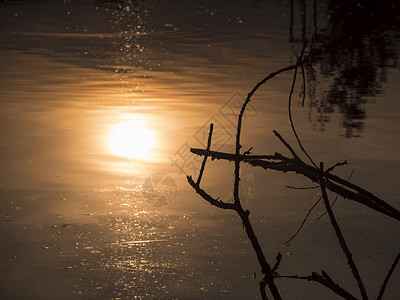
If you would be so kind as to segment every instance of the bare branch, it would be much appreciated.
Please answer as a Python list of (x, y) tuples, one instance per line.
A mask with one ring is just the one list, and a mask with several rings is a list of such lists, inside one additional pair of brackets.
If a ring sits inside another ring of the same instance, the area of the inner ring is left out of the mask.
[(289, 185), (285, 186), (290, 189), (301, 190), (306, 190), (317, 189), (320, 187), (318, 186), (304, 187), (300, 187), (288, 186)]
[[(325, 173), (325, 177), (329, 179), (326, 183), (326, 188), (346, 199), (348, 199), (359, 203), (399, 221), (400, 221), (400, 211), (376, 196), (362, 188), (348, 181), (330, 173)], [(276, 152), (274, 155), (259, 155), (239, 156), (240, 160), (253, 166), (257, 167), (261, 167), (267, 170), (269, 169), (284, 172), (294, 172), (302, 175), (313, 181), (311, 182), (319, 183), (319, 170), (296, 159), (288, 158)], [(210, 151), (210, 156), (214, 159), (222, 159), (230, 161), (233, 161), (235, 157), (234, 154)], [(192, 152), (198, 155), (204, 155), (205, 151), (204, 149), (191, 149)]]
[[(209, 156), (212, 160), (217, 159), (221, 159), (230, 161), (234, 161), (235, 157), (234, 154), (226, 153), (225, 152), (209, 151), (208, 157)], [(240, 160), (242, 161), (246, 161), (254, 159), (276, 159), (276, 155), (250, 155), (244, 154), (239, 156)], [(191, 148), (190, 151), (195, 154), (200, 156), (204, 156), (205, 154), (205, 149), (193, 148)]]
[[(333, 208), (333, 207), (337, 201), (337, 200), (339, 196), (339, 194), (336, 194), (335, 198), (331, 205), (331, 208)], [(322, 218), (326, 213), (327, 215), (327, 211), (326, 211), (320, 215), (317, 219), (315, 219), (313, 223), (317, 221)], [(351, 178), (354, 172), (354, 168), (351, 173), (347, 179), (349, 181)]]
[(250, 212), (248, 210), (244, 211), (241, 207), (239, 209), (235, 208), (240, 217), (243, 223), (244, 228), (256, 254), (259, 263), (261, 267), (264, 278), (262, 282), (265, 282), (266, 284), (260, 284), (260, 290), (263, 286), (265, 292), (265, 286), (268, 285), (270, 291), (274, 299), (278, 300), (282, 299), (276, 285), (274, 281), (274, 275), (272, 269), (270, 265), (267, 261), (264, 254), (260, 244), (259, 243), (249, 219)]
[[(297, 71), (298, 67), (296, 67), (294, 71), (293, 79), (291, 89), (289, 94), (288, 107), (289, 119), (292, 129), (293, 132), (300, 147), (303, 152), (314, 166), (317, 167), (308, 153), (303, 146), (299, 138), (296, 130), (294, 124), (291, 111), (291, 101), (296, 81)], [(307, 40), (303, 43), (303, 47), (300, 55), (297, 61), (301, 61), (307, 44)], [(305, 89), (304, 68), (303, 71), (303, 83), (304, 91)], [(298, 65), (302, 67), (303, 64)], [(304, 93), (304, 97), (305, 97), (305, 91)], [(303, 100), (304, 103), (304, 98)]]
[[(240, 216), (243, 226), (255, 252), (264, 277), (259, 284), (262, 299), (268, 299), (266, 290), (267, 286), (274, 300), (280, 300), (281, 297), (275, 282), (275, 278), (287, 278), (304, 279), (317, 282), (331, 290), (343, 298), (352, 300), (356, 298), (332, 280), (330, 276), (322, 270), (321, 275), (314, 272), (310, 276), (304, 277), (296, 276), (279, 276), (276, 272), (283, 256), (278, 252), (275, 264), (272, 268), (266, 259), (260, 244), (255, 234), (249, 218), (250, 212), (242, 207), (239, 195), (240, 171), (240, 163), (244, 162), (250, 165), (283, 172), (293, 172), (301, 174), (319, 185), (322, 195), (316, 203), (311, 207), (298, 230), (286, 244), (295, 238), (303, 227), (309, 216), (318, 203), (323, 199), (330, 219), (353, 275), (357, 282), (363, 299), (368, 300), (366, 291), (353, 258), (334, 215), (331, 205), (328, 198), (327, 189), (336, 193), (336, 200), (338, 196), (355, 201), (400, 221), (400, 211), (374, 195), (358, 186), (331, 173), (336, 167), (347, 164), (347, 161), (338, 163), (324, 171), (322, 162), (318, 168), (304, 148), (296, 131), (292, 117), (291, 108), (291, 101), (294, 90), (298, 68), (301, 68), (303, 84), (302, 89), (302, 106), (304, 106), (306, 92), (304, 63), (308, 63), (308, 58), (310, 54), (304, 57), (307, 42), (306, 40), (296, 63), (296, 64), (281, 69), (270, 74), (254, 86), (243, 103), (237, 121), (235, 149), (234, 154), (212, 151), (210, 150), (213, 130), (213, 124), (211, 124), (206, 149), (191, 149), (191, 152), (204, 157), (197, 181), (195, 183), (191, 176), (187, 176), (188, 182), (201, 197), (216, 207), (233, 210)], [(262, 85), (279, 74), (291, 70), (295, 70), (290, 91), (288, 105), (289, 118), (292, 129), (298, 144), (312, 165), (303, 162), (292, 147), (277, 131), (273, 132), (292, 154), (292, 158), (286, 157), (279, 153), (271, 155), (253, 155), (251, 151), (253, 147), (241, 154), (242, 145), (240, 144), (242, 128), (242, 122), (245, 110), (253, 95), (258, 89)], [(208, 157), (215, 159), (221, 159), (234, 162), (234, 170), (233, 203), (226, 203), (217, 198), (216, 199), (200, 188), (200, 184)], [(385, 290), (387, 284), (400, 258), (400, 253), (396, 258), (382, 285), (378, 300), (380, 300)], [(297, 188), (288, 185), (288, 188), (299, 189), (311, 189), (317, 187)]]
[(235, 208), (234, 204), (230, 203), (222, 202), (224, 201), (219, 200), (219, 198), (216, 199), (211, 196), (198, 186), (193, 180), (191, 176), (187, 176), (188, 183), (190, 184), (201, 197), (207, 201), (212, 205), (216, 206), (223, 209), (230, 209), (234, 210)]
[[(242, 126), (242, 121), (245, 110), (248, 104), (251, 100), (251, 97), (260, 86), (270, 79), (283, 72), (288, 71), (293, 69), (297, 71), (298, 66), (304, 63), (303, 56), (307, 41), (304, 45), (298, 60), (296, 64), (283, 69), (281, 69), (276, 72), (270, 74), (257, 84), (248, 95), (242, 106), (238, 116), (234, 160), (235, 165), (234, 172), (234, 189), (233, 194), (234, 200), (234, 204), (238, 213), (242, 220), (244, 228), (245, 228), (248, 236), (251, 241), (262, 269), (265, 276), (265, 280), (275, 300), (276, 299), (281, 299), (279, 292), (273, 280), (273, 274), (271, 269), (265, 258), (261, 248), (255, 236), (250, 222), (248, 217), (249, 211), (244, 211), (241, 205), (239, 194), (240, 168), (240, 164), (242, 160), (240, 152), (242, 146), (240, 142)], [(260, 289), (266, 288), (264, 284), (260, 284)], [(263, 298), (265, 293), (261, 292)]]
[(277, 257), (276, 255), (276, 260), (275, 264), (272, 269), (272, 271), (274, 274), (277, 270), (281, 262), (282, 258), (282, 254), (278, 252)]
[(385, 291), (387, 284), (394, 271), (396, 267), (399, 262), (400, 258), (400, 252), (395, 259), (384, 280), (381, 287), (380, 291), (378, 295), (377, 300), (381, 300)]
[[(321, 219), (321, 218), (327, 214), (327, 211), (325, 211), (325, 212), (321, 214), (318, 218), (315, 219), (312, 223), (316, 222)], [(335, 204), (337, 200), (339, 195), (337, 193), (335, 197), (335, 198), (331, 205), (331, 207), (332, 209)], [(322, 199), (322, 196), (319, 198)]]
[(302, 107), (304, 107), (305, 100), (306, 96), (306, 90), (305, 79), (305, 75), (304, 64), (301, 64), (302, 78), (302, 85), (303, 89), (302, 94)]
[(208, 155), (211, 145), (212, 136), (213, 130), (213, 123), (211, 123), (210, 126), (208, 138), (207, 146), (204, 157), (199, 174), (199, 176), (196, 182), (196, 185), (200, 185), (200, 183), (205, 167), (205, 166), (207, 159)]
[(336, 167), (345, 165), (349, 164), (348, 163), (346, 159), (345, 161), (336, 163), (336, 164), (326, 170), (325, 172), (328, 173), (334, 170)]
[(356, 280), (360, 290), (362, 298), (365, 300), (369, 299), (368, 298), (364, 285), (358, 271), (358, 269), (353, 259), (352, 254), (349, 249), (346, 242), (344, 237), (338, 224), (335, 217), (330, 205), (326, 190), (325, 180), (324, 176), (325, 174), (323, 170), (323, 164), (321, 161), (320, 166), (320, 182), (321, 190), (325, 205), (332, 225), (334, 229), (340, 245), (347, 259), (348, 265), (349, 265), (354, 277)]
[(234, 175), (235, 173), (234, 188), (234, 198), (235, 204), (240, 205), (239, 198), (239, 185), (240, 177), (239, 179), (240, 151), (241, 148), (240, 139), (242, 124), (242, 119), (247, 105), (251, 100), (252, 95), (258, 90), (258, 88), (269, 80), (281, 73), (292, 70), (294, 69), (296, 73), (298, 67), (304, 63), (307, 58), (303, 58), (303, 56), (307, 42), (307, 40), (303, 46), (301, 53), (298, 60), (295, 64), (285, 68), (283, 68), (275, 72), (271, 73), (266, 77), (258, 83), (255, 86), (248, 95), (246, 99), (241, 108), (241, 110), (238, 116), (235, 149), (235, 168)]
[(294, 158), (300, 162), (302, 162), (302, 161), (291, 146), (286, 141), (277, 131), (273, 130), (273, 132), (278, 138), (285, 146), (291, 153), (293, 157)]
[(267, 283), (267, 282), (264, 276), (264, 279), (259, 283), (260, 287), (260, 293), (263, 300), (268, 300), (267, 294), (266, 292), (266, 288), (265, 290)]
[(312, 207), (309, 210), (300, 226), (297, 231), (289, 240), (284, 243), (284, 245), (286, 245), (290, 242), (299, 234), (301, 230), (304, 226), (309, 216), (313, 210), (318, 204), (321, 201), (322, 197), (319, 197), (318, 201), (316, 201)]
[(331, 278), (326, 272), (322, 271), (321, 270), (322, 275), (317, 274), (316, 272), (312, 272), (312, 275), (308, 276), (289, 275), (283, 276), (276, 276), (276, 278), (280, 278), (299, 279), (316, 282), (326, 287), (331, 290), (338, 295), (347, 300), (356, 300), (358, 299), (341, 287), (331, 279)]
[(250, 155), (251, 153), (251, 149), (252, 151), (253, 147), (250, 147), (248, 150), (243, 153), (243, 155)]

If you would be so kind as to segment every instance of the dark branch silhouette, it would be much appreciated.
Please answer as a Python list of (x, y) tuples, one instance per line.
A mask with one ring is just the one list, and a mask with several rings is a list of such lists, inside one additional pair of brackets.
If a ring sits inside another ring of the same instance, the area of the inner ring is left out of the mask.
[[(187, 176), (188, 182), (202, 198), (214, 206), (235, 211), (241, 219), (243, 226), (255, 252), (263, 277), (259, 285), (260, 292), (262, 299), (268, 299), (266, 287), (275, 300), (282, 299), (274, 279), (290, 278), (295, 279), (303, 279), (316, 282), (324, 286), (343, 298), (353, 300), (357, 298), (336, 283), (323, 269), (320, 274), (313, 272), (308, 276), (289, 275), (283, 276), (279, 275), (277, 271), (282, 259), (282, 255), (278, 253), (275, 264), (272, 268), (264, 254), (261, 246), (256, 236), (249, 218), (250, 211), (243, 208), (239, 197), (240, 177), (240, 163), (246, 163), (252, 166), (284, 172), (293, 172), (303, 175), (318, 185), (321, 190), (322, 195), (310, 210), (298, 231), (289, 241), (293, 239), (301, 229), (313, 208), (323, 199), (327, 213), (354, 278), (357, 283), (363, 300), (368, 300), (368, 295), (355, 262), (332, 209), (332, 205), (336, 202), (338, 196), (357, 202), (394, 219), (400, 220), (400, 211), (366, 190), (354, 184), (331, 173), (335, 168), (345, 165), (347, 161), (339, 162), (330, 167), (325, 172), (322, 161), (318, 168), (303, 146), (295, 128), (291, 112), (291, 100), (296, 80), (297, 68), (301, 68), (303, 75), (303, 98), (305, 95), (304, 65), (309, 65), (310, 54), (304, 55), (307, 42), (306, 41), (295, 64), (271, 73), (255, 85), (245, 100), (238, 116), (236, 134), (235, 153), (218, 152), (210, 150), (212, 141), (213, 125), (211, 123), (206, 150), (191, 148), (191, 152), (204, 157), (197, 181), (193, 180), (191, 176)], [(241, 153), (241, 132), (243, 115), (252, 96), (261, 86), (271, 79), (280, 74), (294, 69), (294, 74), (289, 96), (288, 106), (289, 118), (293, 133), (300, 148), (312, 165), (305, 163), (287, 141), (275, 129), (273, 132), (291, 154), (292, 158), (287, 157), (279, 153), (268, 155), (254, 155), (250, 152), (253, 148)], [(234, 169), (233, 202), (224, 202), (218, 198), (214, 198), (201, 188), (200, 185), (208, 157), (212, 159), (220, 159), (234, 162)], [(378, 298), (379, 300), (384, 293), (387, 284), (400, 259), (399, 254), (392, 265), (382, 285)], [(328, 198), (327, 189), (337, 194), (333, 204), (331, 205)]]
[(323, 163), (321, 161), (320, 166), (320, 183), (321, 191), (325, 206), (328, 214), (331, 221), (332, 226), (334, 229), (340, 245), (347, 259), (347, 262), (359, 287), (361, 294), (363, 300), (369, 300), (362, 280), (357, 267), (353, 259), (353, 256), (347, 245), (347, 244), (340, 228), (330, 205), (326, 189), (326, 182), (324, 176), (325, 175)]
[(377, 298), (377, 300), (381, 300), (385, 291), (387, 284), (394, 271), (396, 267), (399, 262), (400, 258), (400, 252), (399, 252), (392, 265), (389, 271), (382, 284), (379, 294)]
[(358, 300), (357, 298), (334, 282), (331, 278), (324, 270), (321, 271), (322, 275), (317, 274), (316, 272), (311, 272), (313, 273), (309, 276), (300, 276), (294, 275), (284, 276), (286, 275), (280, 276), (281, 275), (275, 277), (277, 278), (281, 278), (300, 279), (316, 282), (326, 287), (338, 295), (345, 299), (350, 300)]
[[(400, 221), (400, 211), (376, 196), (362, 188), (348, 181), (330, 173), (326, 173), (325, 177), (330, 180), (326, 183), (326, 187), (333, 192), (338, 194), (344, 198), (354, 201), (369, 207), (374, 210)], [(294, 150), (289, 146), (294, 158), (288, 158), (279, 153), (276, 153), (272, 155), (254, 155), (238, 156), (242, 161), (253, 166), (283, 172), (292, 172), (303, 175), (312, 181), (312, 182), (319, 183), (318, 169), (312, 166), (306, 164), (300, 160)], [(230, 161), (234, 161), (234, 154), (231, 154), (222, 152), (210, 151), (210, 157), (213, 159), (220, 159)], [(204, 149), (192, 148), (191, 152), (198, 155), (204, 155)]]

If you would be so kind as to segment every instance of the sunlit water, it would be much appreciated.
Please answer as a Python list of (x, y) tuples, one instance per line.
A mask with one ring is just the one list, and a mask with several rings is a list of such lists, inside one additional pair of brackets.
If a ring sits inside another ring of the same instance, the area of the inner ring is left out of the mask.
[[(189, 147), (204, 147), (210, 121), (215, 124), (213, 149), (230, 152), (234, 150), (235, 117), (244, 95), (265, 75), (294, 62), (302, 44), (301, 5), (294, 3), (293, 25), (290, 3), (273, 1), (236, 3), (225, 1), (197, 3), (193, 1), (85, 2), (42, 1), (30, 3), (9, 1), (0, 3), (0, 97), (1, 105), (0, 196), (2, 244), (0, 250), (0, 298), (8, 299), (253, 299), (258, 297), (259, 267), (237, 216), (208, 205), (187, 186), (186, 174), (197, 175), (201, 161), (189, 153)], [(397, 67), (387, 61), (381, 69), (385, 79), (354, 108), (350, 102), (323, 106), (317, 99), (323, 98), (339, 71), (323, 77), (328, 67), (322, 63), (315, 66), (315, 97), (301, 108), (301, 83), (296, 87), (293, 114), (299, 134), (312, 157), (329, 165), (347, 159), (350, 164), (337, 172), (345, 178), (352, 175), (352, 181), (368, 189), (396, 207), (400, 207), (398, 170), (400, 166), (399, 118), (400, 73)], [(273, 262), (278, 251), (284, 254), (280, 274), (305, 275), (323, 269), (356, 294), (356, 287), (326, 217), (314, 222), (324, 210), (317, 207), (304, 231), (288, 246), (283, 245), (297, 229), (308, 210), (320, 195), (315, 190), (299, 191), (285, 186), (309, 186), (306, 180), (295, 175), (274, 173), (242, 167), (242, 190), (243, 205), (251, 211), (256, 232), (268, 258)], [(398, 223), (358, 205), (340, 199), (335, 207), (369, 290), (375, 295), (400, 245)], [(243, 147), (259, 154), (279, 152), (289, 155), (271, 132), (275, 128), (295, 146), (287, 115), (287, 101), (293, 74), (285, 74), (270, 82), (253, 97), (244, 120)], [(231, 200), (233, 165), (213, 160), (208, 163), (202, 184), (216, 197)], [(300, 281), (280, 280), (279, 287), (285, 299), (336, 299), (335, 295), (314, 284)], [(388, 287), (387, 299), (400, 297), (398, 270)], [(312, 3), (307, 3), (307, 34), (313, 33)], [(324, 4), (318, 4), (318, 25), (323, 26), (327, 21)], [(398, 36), (393, 32), (393, 52), (398, 48)]]

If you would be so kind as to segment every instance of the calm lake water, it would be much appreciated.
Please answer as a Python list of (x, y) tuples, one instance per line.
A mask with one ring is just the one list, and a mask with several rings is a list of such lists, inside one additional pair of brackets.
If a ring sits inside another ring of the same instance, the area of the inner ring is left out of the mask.
[[(395, 207), (400, 208), (400, 121), (400, 72), (398, 63), (400, 50), (400, 12), (395, 1), (383, 1), (379, 4), (332, 1), (0, 1), (0, 229), (2, 241), (0, 249), (0, 299), (259, 299), (258, 283), (262, 277), (255, 255), (237, 216), (209, 205), (188, 186), (185, 175), (197, 175), (201, 162), (189, 152), (190, 147), (204, 147), (210, 121), (215, 124), (214, 150), (234, 152), (235, 116), (244, 96), (267, 74), (294, 63), (305, 38), (314, 37), (312, 70), (306, 72), (307, 100), (301, 108), (301, 75), (298, 79), (293, 100), (293, 114), (296, 127), (304, 145), (315, 161), (331, 165), (347, 159), (350, 164), (337, 170), (337, 174), (367, 189)], [(283, 254), (280, 275), (309, 275), (313, 271), (325, 270), (341, 285), (358, 296), (357, 288), (327, 217), (317, 218), (325, 211), (321, 204), (316, 208), (300, 235), (288, 245), (283, 245), (296, 231), (310, 208), (319, 198), (319, 190), (292, 190), (286, 186), (311, 186), (310, 182), (298, 175), (265, 171), (243, 166), (241, 188), (243, 205), (251, 211), (251, 219), (268, 260), (274, 262), (277, 251)], [(400, 246), (400, 229), (397, 222), (350, 201), (339, 199), (334, 208), (369, 292), (374, 298)], [(250, 103), (243, 125), (243, 148), (258, 154), (288, 153), (271, 132), (275, 129), (296, 147), (288, 119), (287, 104), (293, 73), (284, 73), (261, 88)], [(212, 161), (207, 164), (202, 186), (212, 194), (227, 201), (232, 198), (233, 163)], [(277, 283), (284, 299), (337, 299), (336, 295), (314, 283), (281, 278)], [(397, 269), (388, 285), (386, 299), (400, 299), (400, 273)]]

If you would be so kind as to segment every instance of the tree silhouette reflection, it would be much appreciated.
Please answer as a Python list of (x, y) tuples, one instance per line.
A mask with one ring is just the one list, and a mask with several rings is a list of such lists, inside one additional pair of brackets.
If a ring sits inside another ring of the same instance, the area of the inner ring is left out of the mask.
[[(331, 82), (328, 90), (323, 92), (322, 97), (316, 97), (311, 92), (311, 108), (319, 113), (317, 120), (323, 129), (325, 122), (329, 121), (331, 112), (341, 113), (343, 117), (342, 126), (346, 128), (345, 137), (351, 137), (358, 136), (362, 131), (367, 114), (364, 104), (370, 101), (383, 92), (383, 85), (387, 80), (387, 70), (398, 66), (400, 34), (400, 4), (396, 1), (375, 1), (369, 0), (359, 1), (330, 0), (321, 2), (314, 0), (310, 3), (303, 0), (299, 3), (301, 34), (303, 40), (306, 31), (308, 35), (314, 35), (313, 58), (314, 68), (326, 79), (330, 78)], [(315, 78), (310, 72), (308, 77), (311, 87), (315, 86)], [(290, 40), (297, 42), (293, 37), (293, 22), (290, 24)], [(291, 0), (291, 10), (292, 16), (295, 9)], [(310, 18), (309, 23), (305, 22), (306, 16)]]

